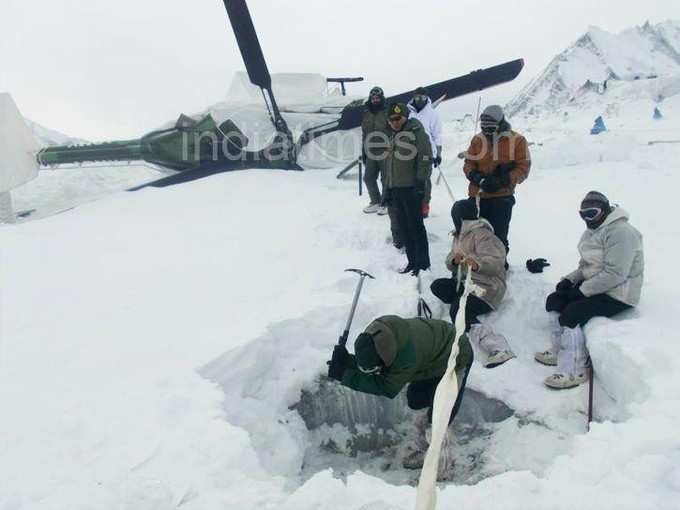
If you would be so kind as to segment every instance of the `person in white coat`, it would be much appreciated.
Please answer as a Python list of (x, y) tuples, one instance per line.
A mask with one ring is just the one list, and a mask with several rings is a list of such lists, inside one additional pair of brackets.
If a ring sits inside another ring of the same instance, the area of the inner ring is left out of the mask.
[(587, 380), (586, 371), (588, 356), (583, 328), (592, 317), (611, 317), (637, 305), (640, 299), (644, 273), (643, 236), (629, 222), (629, 214), (620, 207), (610, 205), (606, 196), (596, 191), (590, 191), (581, 203), (580, 214), (587, 227), (581, 238), (578, 247), (581, 258), (577, 269), (562, 279), (556, 286), (556, 291), (548, 296), (545, 309), (553, 316), (555, 331), (552, 348), (535, 354), (536, 361), (549, 366), (557, 366), (557, 372), (546, 379), (545, 384), (554, 389), (563, 389), (575, 387)]
[[(442, 123), (439, 115), (433, 107), (432, 102), (425, 88), (420, 87), (415, 90), (412, 98), (407, 105), (409, 109), (410, 113), (409, 117), (418, 119), (421, 123), (429, 136), (432, 147), (433, 163), (433, 167), (437, 167), (441, 164), (442, 158)], [(425, 194), (423, 202), (423, 217), (429, 216), (431, 195), (431, 179), (426, 184)]]

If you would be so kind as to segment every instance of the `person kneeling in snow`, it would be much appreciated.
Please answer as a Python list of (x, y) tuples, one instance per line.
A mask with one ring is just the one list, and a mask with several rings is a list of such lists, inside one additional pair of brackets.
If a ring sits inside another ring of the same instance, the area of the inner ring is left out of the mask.
[[(406, 469), (421, 469), (428, 444), (426, 432), (432, 420), (432, 410), (436, 388), (447, 369), (448, 361), (456, 334), (454, 327), (445, 321), (419, 318), (406, 319), (391, 315), (376, 318), (357, 338), (354, 344), (355, 355), (350, 355), (344, 346), (335, 346), (328, 373), (330, 378), (340, 381), (342, 385), (357, 391), (394, 399), (407, 384), (407, 405), (414, 410), (428, 410), (415, 421), (418, 434), (413, 452), (402, 460)], [(467, 376), (473, 361), (473, 353), (467, 337), (463, 334), (459, 341), (459, 351), (455, 369), (458, 381), (459, 392), (451, 414), (450, 423), (458, 412), (465, 387)]]
[[(479, 322), (478, 316), (491, 312), (498, 307), (506, 291), (505, 247), (499, 238), (495, 236), (493, 228), (487, 220), (479, 217), (474, 199), (459, 200), (453, 205), (451, 213), (455, 228), (452, 250), (446, 258), (446, 267), (453, 272), (461, 269), (459, 274), (461, 284), (465, 277), (462, 270), (472, 271), (472, 281), (484, 290), (483, 297), (469, 295), (466, 308), (465, 324), (471, 340), (477, 344), (487, 357), (485, 364), (487, 368), (496, 367), (515, 357), (505, 337), (494, 332), (492, 328)], [(457, 277), (436, 279), (430, 287), (433, 294), (447, 304), (451, 305), (450, 311), (451, 319), (454, 324), (463, 290)]]
[(611, 206), (606, 196), (596, 191), (590, 191), (581, 203), (580, 214), (587, 227), (581, 238), (578, 247), (581, 257), (578, 269), (568, 275), (557, 284), (556, 291), (547, 297), (546, 308), (556, 323), (552, 349), (535, 354), (535, 359), (542, 364), (558, 367), (558, 372), (547, 378), (544, 383), (552, 389), (574, 388), (586, 380), (586, 367), (588, 356), (585, 337), (582, 327), (595, 316), (611, 317), (638, 304), (643, 281), (644, 263), (642, 235), (628, 222), (629, 214), (620, 207)]

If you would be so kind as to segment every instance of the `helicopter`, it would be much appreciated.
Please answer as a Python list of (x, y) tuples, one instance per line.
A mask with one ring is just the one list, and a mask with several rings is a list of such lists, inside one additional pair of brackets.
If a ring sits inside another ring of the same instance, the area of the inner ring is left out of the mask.
[[(40, 167), (58, 167), (63, 165), (110, 161), (144, 161), (176, 173), (132, 189), (136, 190), (146, 186), (163, 187), (193, 180), (217, 173), (257, 168), (291, 170), (304, 170), (298, 160), (301, 149), (316, 139), (337, 131), (347, 131), (360, 127), (365, 105), (360, 101), (349, 102), (337, 113), (328, 113), (329, 120), (305, 129), (295, 138), (277, 103), (272, 84), (272, 79), (247, 5), (246, 0), (223, 0), (250, 82), (260, 88), (269, 119), (274, 129), (273, 139), (263, 149), (248, 150), (249, 140), (230, 118), (218, 124), (210, 113), (198, 119), (182, 114), (172, 126), (150, 132), (139, 139), (70, 146), (54, 146), (41, 149), (35, 157)], [(438, 103), (511, 81), (518, 76), (524, 65), (523, 59), (518, 59), (426, 86), (429, 94)], [(408, 102), (413, 92), (408, 91), (385, 98), (387, 102)], [(339, 83), (345, 96), (345, 83), (360, 81), (361, 77), (330, 78), (328, 82)]]

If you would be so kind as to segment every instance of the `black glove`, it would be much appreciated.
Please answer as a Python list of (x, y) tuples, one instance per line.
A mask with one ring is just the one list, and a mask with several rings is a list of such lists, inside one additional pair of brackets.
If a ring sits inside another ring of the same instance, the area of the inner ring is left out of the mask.
[(387, 188), (389, 189), (383, 189), (383, 191), (381, 203), (383, 206), (387, 206), (391, 205), (392, 201), (392, 196), (391, 189)]
[(526, 261), (526, 266), (529, 272), (534, 273), (542, 273), (544, 268), (550, 266), (550, 265), (545, 258), (539, 258), (537, 259), (530, 259)]
[(480, 186), (481, 182), (482, 181), (484, 177), (479, 171), (476, 170), (472, 170), (468, 175), (468, 180), (474, 184), (478, 186)]
[(415, 188), (415, 192), (420, 198), (424, 197), (425, 193), (425, 181), (416, 180)]
[(328, 377), (336, 380), (341, 381), (344, 373), (349, 363), (349, 353), (344, 345), (336, 345), (334, 348), (331, 360), (327, 362), (328, 368)]
[(442, 161), (441, 155), (440, 157), (439, 155), (433, 158), (433, 166), (436, 168), (440, 166)]
[(574, 286), (570, 289), (568, 297), (570, 301), (576, 301), (585, 299), (585, 295), (581, 292), (580, 287), (581, 286)]
[(499, 176), (509, 174), (515, 167), (515, 163), (513, 162), (508, 162), (510, 163), (501, 164), (497, 165), (495, 169), (494, 173)]
[(555, 290), (560, 293), (563, 293), (568, 294), (574, 286), (573, 282), (565, 278), (560, 281), (556, 286)]
[(494, 193), (500, 190), (503, 186), (500, 181), (500, 178), (494, 175), (484, 176), (480, 183), (480, 186), (483, 191), (489, 193)]

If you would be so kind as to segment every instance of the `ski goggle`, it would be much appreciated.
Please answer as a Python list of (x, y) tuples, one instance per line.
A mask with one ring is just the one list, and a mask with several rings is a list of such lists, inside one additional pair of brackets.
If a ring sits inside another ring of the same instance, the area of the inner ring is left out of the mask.
[(372, 97), (376, 96), (379, 97), (383, 97), (384, 95), (384, 93), (382, 89), (378, 87), (376, 87), (370, 90), (369, 96)]
[(425, 103), (430, 98), (426, 95), (422, 94), (416, 94), (415, 96), (414, 94), (413, 100), (418, 103)]
[(584, 221), (594, 221), (600, 218), (603, 212), (602, 208), (596, 207), (592, 207), (588, 208), (583, 208), (579, 210), (579, 214)]

